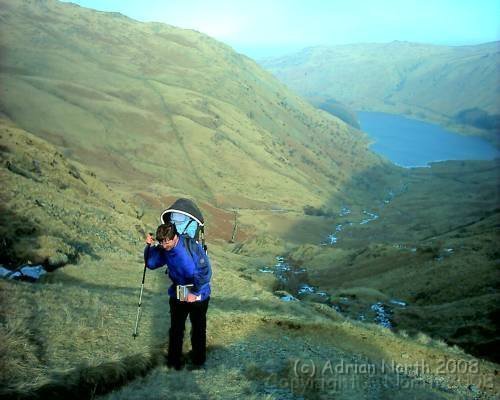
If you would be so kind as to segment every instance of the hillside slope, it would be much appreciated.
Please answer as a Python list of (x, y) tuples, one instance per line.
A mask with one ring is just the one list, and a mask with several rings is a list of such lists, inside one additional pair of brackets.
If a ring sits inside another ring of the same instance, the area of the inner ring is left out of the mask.
[[(426, 337), (398, 335), (378, 326), (347, 320), (328, 306), (304, 302), (284, 302), (267, 290), (248, 271), (258, 267), (261, 260), (231, 253), (230, 247), (222, 242), (211, 243), (214, 294), (208, 313), (208, 369), (194, 372), (169, 370), (163, 365), (169, 322), (165, 290), (168, 281), (162, 271), (147, 271), (138, 339), (132, 338), (143, 265), (140, 231), (148, 228), (137, 217), (134, 210), (126, 204), (92, 172), (66, 159), (54, 146), (11, 124), (2, 121), (0, 125), (2, 144), (0, 175), (5, 185), (2, 201), (6, 217), (1, 220), (2, 235), (18, 241), (16, 255), (22, 248), (38, 250), (23, 257), (58, 251), (77, 237), (80, 242), (78, 264), (70, 263), (46, 275), (37, 283), (1, 280), (0, 398), (84, 399), (101, 397), (107, 399), (209, 398), (290, 399), (300, 397), (311, 399), (336, 397), (345, 399), (382, 398), (452, 399), (462, 397), (493, 398), (499, 390), (496, 366)], [(467, 369), (456, 371), (447, 366), (451, 359)], [(16, 263), (11, 253), (2, 253)]]
[(53, 0), (31, 1), (0, 0), (1, 36), (0, 82), (4, 93), (0, 99), (0, 111), (21, 127), (63, 148), (68, 156), (93, 166), (107, 181), (139, 193), (147, 191), (157, 197), (166, 193), (192, 195), (219, 205), (237, 207), (301, 207), (306, 204), (319, 205), (352, 174), (382, 162), (367, 150), (365, 136), (327, 113), (314, 109), (251, 60), (203, 34), (158, 23), (141, 23), (115, 13), (104, 13)]
[[(402, 114), (449, 124), (469, 124), (469, 132), (474, 130), (473, 125), (492, 131), (498, 130), (498, 116), (500, 112), (498, 97), (500, 89), (497, 69), (500, 59), (499, 42), (473, 46), (447, 47), (395, 41), (387, 44), (362, 44), (326, 47), (312, 47), (295, 54), (274, 59), (262, 60), (261, 64), (296, 92), (318, 103), (334, 99), (356, 110), (379, 111)], [(467, 120), (466, 110), (474, 110), (489, 121)]]
[[(307, 267), (307, 283), (330, 294), (322, 300), (342, 309), (354, 319), (370, 318), (372, 304), (380, 302), (391, 311), (390, 321), (395, 329), (410, 332), (423, 332), (452, 344), (458, 345), (472, 354), (498, 362), (500, 355), (497, 349), (500, 342), (497, 319), (499, 300), (498, 252), (497, 247), (500, 216), (498, 189), (499, 161), (452, 161), (432, 164), (431, 168), (421, 168), (408, 171), (403, 181), (404, 191), (396, 192), (383, 203), (366, 204), (366, 208), (376, 219), (351, 214), (332, 218), (331, 229), (337, 240), (331, 247), (303, 245), (291, 254), (295, 265)], [(405, 302), (404, 308), (390, 302), (395, 299)]]
[(0, 175), (2, 182), (0, 232), (2, 239), (0, 247), (0, 263), (13, 267), (29, 261), (35, 264), (44, 264), (52, 270), (68, 263), (73, 263), (84, 257), (95, 258), (98, 251), (123, 251), (143, 236), (144, 227), (138, 216), (138, 210), (132, 205), (125, 201), (121, 195), (102, 182), (92, 170), (73, 161), (67, 160), (59, 150), (45, 141), (21, 129), (10, 122), (0, 119), (0, 136), (1, 140), (0, 155), (1, 164)]

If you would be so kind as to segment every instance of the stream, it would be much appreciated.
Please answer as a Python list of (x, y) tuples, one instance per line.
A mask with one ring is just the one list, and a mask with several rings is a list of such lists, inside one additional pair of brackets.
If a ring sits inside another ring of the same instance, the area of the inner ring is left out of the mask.
[(371, 304), (363, 304), (354, 298), (344, 296), (338, 297), (316, 287), (311, 285), (307, 281), (307, 269), (303, 267), (299, 268), (295, 267), (287, 262), (283, 256), (276, 256), (276, 263), (272, 268), (266, 267), (258, 269), (262, 273), (273, 273), (279, 283), (280, 289), (276, 293), (282, 301), (300, 301), (306, 299), (316, 302), (326, 304), (334, 309), (341, 314), (355, 320), (367, 322), (372, 322), (389, 329), (393, 329), (393, 323), (391, 319), (395, 308), (405, 308), (409, 305), (402, 300), (392, 299), (387, 302), (378, 302)]
[[(282, 301), (300, 301), (304, 299), (325, 304), (331, 307), (343, 315), (356, 320), (375, 323), (385, 328), (392, 329), (394, 325), (392, 319), (394, 308), (405, 308), (409, 305), (400, 299), (391, 299), (386, 302), (378, 302), (371, 304), (364, 304), (352, 296), (339, 296), (327, 292), (309, 284), (307, 276), (307, 268), (303, 267), (298, 268), (286, 261), (284, 256), (277, 256), (275, 265), (271, 267), (267, 266), (259, 269), (261, 273), (273, 273), (281, 289), (276, 292)], [(319, 244), (323, 246), (335, 246), (340, 240), (346, 226), (363, 225), (370, 223), (378, 219), (379, 215), (374, 212), (362, 209), (362, 220), (357, 222), (349, 221), (336, 224), (334, 230)], [(382, 207), (389, 204), (398, 195), (407, 191), (407, 185), (403, 185), (397, 190), (390, 190), (387, 195), (381, 202)], [(342, 206), (337, 215), (341, 217), (349, 217), (353, 211), (347, 206)]]

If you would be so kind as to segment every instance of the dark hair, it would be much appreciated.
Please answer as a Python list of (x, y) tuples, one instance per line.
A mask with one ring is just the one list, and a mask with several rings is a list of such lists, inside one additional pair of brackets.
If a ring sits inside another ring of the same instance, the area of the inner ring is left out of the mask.
[(178, 234), (177, 231), (175, 224), (172, 223), (172, 222), (168, 222), (159, 226), (158, 227), (156, 233), (156, 240), (161, 243), (162, 241), (167, 240), (171, 240)]

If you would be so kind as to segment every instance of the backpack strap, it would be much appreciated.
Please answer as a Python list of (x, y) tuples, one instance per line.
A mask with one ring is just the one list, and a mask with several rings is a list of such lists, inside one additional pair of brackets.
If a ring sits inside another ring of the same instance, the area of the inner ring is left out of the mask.
[(205, 242), (204, 227), (205, 226), (201, 226), (200, 229), (199, 234), (203, 250), (204, 250), (207, 255), (208, 253), (208, 248)]
[(181, 239), (182, 238), (184, 245), (193, 261), (197, 260), (195, 259), (196, 249), (193, 247), (197, 244), (195, 240), (191, 240), (191, 238), (186, 234), (180, 234)]

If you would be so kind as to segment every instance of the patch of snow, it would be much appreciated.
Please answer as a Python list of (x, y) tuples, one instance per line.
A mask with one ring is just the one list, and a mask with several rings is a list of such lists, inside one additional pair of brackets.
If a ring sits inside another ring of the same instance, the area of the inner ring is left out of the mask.
[(36, 280), (47, 273), (48, 272), (44, 269), (42, 265), (35, 266), (27, 265), (22, 267), (21, 267), (20, 271), (22, 275)]
[(407, 307), (407, 303), (403, 301), (394, 299), (391, 299), (389, 302), (392, 304), (397, 305), (401, 307)]
[(369, 211), (363, 210), (363, 214), (367, 215), (369, 217), (360, 222), (360, 224), (365, 224), (369, 222), (373, 221), (379, 218), (379, 217), (377, 214), (368, 212)]
[(330, 234), (328, 237), (328, 243), (332, 245), (337, 243), (338, 239), (334, 234)]
[(10, 275), (14, 272), (0, 265), (0, 277), (2, 278), (6, 278), (10, 276)]
[(351, 211), (348, 207), (344, 206), (345, 207), (342, 207), (338, 215), (341, 216), (345, 216), (350, 214), (351, 212)]
[(33, 280), (31, 281), (38, 280), (42, 276), (46, 274), (47, 272), (42, 265), (34, 266), (29, 265), (25, 265), (13, 271), (7, 269), (0, 265), (0, 277), (10, 279), (20, 279)]
[(376, 313), (375, 320), (377, 324), (389, 329), (392, 328), (392, 325), (389, 318), (390, 314), (390, 311), (386, 309), (386, 308), (382, 302), (377, 302), (371, 306), (371, 309)]
[(287, 296), (282, 296), (280, 299), (283, 301), (287, 302), (292, 301), (297, 301), (299, 300), (294, 297), (295, 296), (289, 295), (285, 295)]
[(307, 284), (303, 284), (299, 287), (298, 292), (298, 294), (310, 294), (315, 292), (315, 289)]
[(331, 307), (336, 311), (339, 313), (341, 313), (341, 310), (339, 306), (335, 304), (332, 304)]

